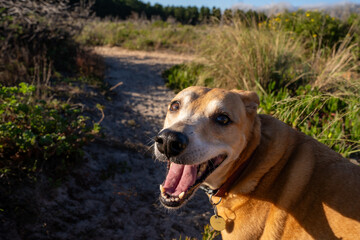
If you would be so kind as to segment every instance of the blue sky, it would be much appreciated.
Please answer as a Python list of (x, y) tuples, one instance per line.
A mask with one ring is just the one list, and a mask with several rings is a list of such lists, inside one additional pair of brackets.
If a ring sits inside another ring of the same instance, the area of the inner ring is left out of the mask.
[(214, 6), (219, 7), (222, 9), (230, 8), (235, 5), (252, 6), (258, 7), (263, 6), (267, 6), (280, 3), (281, 4), (285, 4), (283, 3), (289, 4), (296, 7), (309, 6), (316, 6), (329, 4), (329, 5), (348, 2), (352, 3), (356, 3), (360, 4), (360, 0), (351, 0), (349, 1), (337, 0), (290, 0), (286, 1), (282, 0), (277, 1), (277, 0), (230, 0), (182, 0), (178, 1), (174, 0), (143, 0), (143, 2), (150, 2), (153, 6), (153, 4), (158, 3), (164, 6), (168, 5), (183, 6), (195, 6), (199, 7), (204, 6), (210, 7), (210, 8)]

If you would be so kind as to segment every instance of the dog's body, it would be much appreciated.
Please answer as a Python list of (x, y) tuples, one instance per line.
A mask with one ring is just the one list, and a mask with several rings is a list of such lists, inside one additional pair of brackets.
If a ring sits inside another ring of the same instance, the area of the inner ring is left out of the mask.
[(280, 121), (269, 116), (260, 115), (261, 129), (261, 139), (257, 149), (253, 152), (249, 166), (237, 182), (218, 206), (219, 214), (228, 221), (226, 230), (222, 231), (223, 239), (348, 239), (360, 239), (360, 168), (322, 144), (307, 136), (294, 130)]
[[(170, 138), (161, 136), (157, 141), (156, 156), (160, 159), (172, 161), (168, 175), (161, 189), (162, 194), (160, 199), (166, 207), (180, 207), (185, 199), (189, 198), (200, 184), (214, 190), (221, 188), (232, 178), (236, 177), (226, 191), (217, 207), (220, 215), (226, 220), (226, 229), (222, 231), (223, 239), (360, 239), (360, 166), (356, 165), (317, 141), (295, 130), (273, 117), (256, 114), (258, 99), (256, 93), (192, 87), (178, 94), (172, 103), (162, 133), (172, 131)], [(237, 170), (246, 164), (243, 170), (239, 176)], [(213, 196), (214, 202), (220, 200)], [(210, 155), (205, 152), (206, 147)]]

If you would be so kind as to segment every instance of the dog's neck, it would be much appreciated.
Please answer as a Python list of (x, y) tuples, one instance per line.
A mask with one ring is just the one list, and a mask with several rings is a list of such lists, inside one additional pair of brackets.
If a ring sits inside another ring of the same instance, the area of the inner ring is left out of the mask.
[[(295, 135), (296, 131), (291, 128), (280, 121), (268, 115), (259, 115), (261, 122), (261, 130), (259, 139), (256, 138), (250, 141), (258, 142), (254, 150), (248, 150), (242, 154), (241, 158), (248, 159), (250, 156), (249, 164), (240, 177), (234, 183), (229, 191), (233, 194), (240, 195), (247, 195), (247, 196), (255, 194), (257, 195), (269, 191), (274, 192), (273, 184), (281, 173), (282, 169), (289, 160), (289, 155), (291, 152), (287, 146), (298, 145), (299, 140)], [(286, 142), (288, 143), (279, 145), (279, 141), (275, 141), (274, 139), (282, 139), (281, 142)], [(248, 148), (252, 149), (254, 145), (249, 143)], [(271, 174), (266, 174), (271, 170)]]

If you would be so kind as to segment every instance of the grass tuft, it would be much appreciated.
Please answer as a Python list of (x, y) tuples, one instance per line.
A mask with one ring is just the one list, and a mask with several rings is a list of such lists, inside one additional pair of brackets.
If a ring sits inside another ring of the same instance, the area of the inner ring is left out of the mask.
[(270, 82), (276, 82), (281, 86), (298, 78), (302, 77), (302, 69), (306, 67), (302, 60), (304, 53), (303, 47), (299, 39), (294, 38), (292, 34), (280, 31), (275, 31), (254, 27), (250, 28), (245, 26), (242, 22), (234, 21), (232, 25), (215, 28), (202, 44), (200, 48), (199, 53), (203, 60), (204, 65), (206, 66), (205, 71), (199, 78), (199, 84), (204, 84), (203, 79), (214, 78), (213, 87), (239, 88), (249, 90), (256, 89), (259, 83), (265, 89)]

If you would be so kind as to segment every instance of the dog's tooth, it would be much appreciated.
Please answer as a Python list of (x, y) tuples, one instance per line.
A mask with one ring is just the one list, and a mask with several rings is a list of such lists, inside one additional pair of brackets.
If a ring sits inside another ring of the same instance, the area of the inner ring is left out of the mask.
[(184, 197), (185, 193), (186, 192), (181, 192), (178, 197), (180, 199), (182, 199)]
[(179, 198), (177, 197), (176, 196), (175, 201), (179, 201)]
[(161, 193), (164, 193), (165, 191), (164, 187), (161, 185), (160, 184), (160, 189)]
[(207, 166), (207, 163), (203, 163), (200, 167), (200, 171), (201, 173), (205, 171)]

